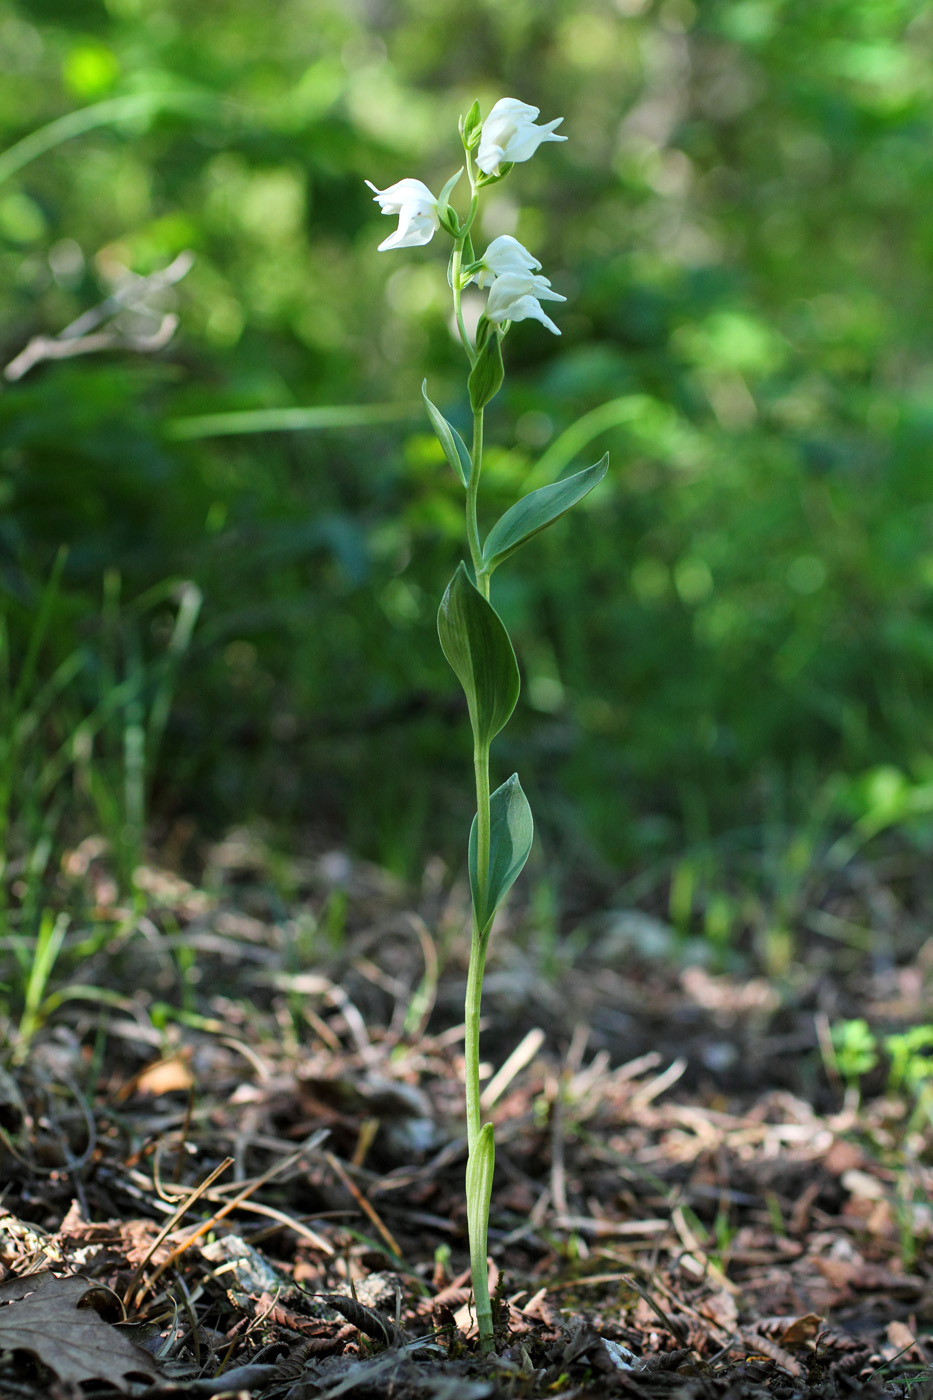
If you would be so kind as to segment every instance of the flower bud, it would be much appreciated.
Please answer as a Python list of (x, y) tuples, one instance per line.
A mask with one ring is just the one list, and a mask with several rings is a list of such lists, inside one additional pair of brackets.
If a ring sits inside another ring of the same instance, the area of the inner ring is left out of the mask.
[(460, 133), (465, 150), (473, 150), (479, 142), (482, 123), (481, 112), (479, 102), (475, 100), (471, 106), (465, 118), (460, 119)]

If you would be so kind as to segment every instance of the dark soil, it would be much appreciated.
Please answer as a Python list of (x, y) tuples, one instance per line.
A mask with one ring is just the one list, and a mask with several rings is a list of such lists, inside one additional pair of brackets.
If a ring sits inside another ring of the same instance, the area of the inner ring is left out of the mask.
[[(229, 1395), (275, 1400), (341, 1396), (401, 1400), (628, 1396), (744, 1400), (754, 1397), (933, 1396), (933, 1138), (929, 1084), (892, 1086), (884, 1064), (847, 1085), (830, 1048), (832, 1026), (857, 1015), (884, 1030), (924, 1024), (930, 1017), (933, 946), (906, 920), (875, 962), (810, 935), (806, 963), (771, 978), (687, 964), (669, 929), (644, 911), (590, 917), (587, 938), (555, 938), (545, 949), (521, 921), (497, 930), (484, 996), (488, 1113), (497, 1130), (489, 1263), (497, 1301), (497, 1354), (476, 1354), (467, 1267), (461, 1079), (465, 896), (439, 879), (414, 900), (382, 874), (333, 854), (290, 865), (284, 883), (255, 842), (235, 837), (214, 852), (201, 890), (154, 866), (137, 873), (138, 908), (121, 908), (103, 856), (90, 845), (74, 853), (62, 879), (81, 882), (94, 907), (69, 946), (72, 995), (54, 1006), (27, 1046), (11, 1027), (0, 1085), (0, 1396)], [(140, 1366), (105, 1364), (108, 1337), (134, 1345)], [(79, 1323), (103, 1350), (71, 1349)], [(96, 950), (86, 929), (108, 925), (114, 936)]]

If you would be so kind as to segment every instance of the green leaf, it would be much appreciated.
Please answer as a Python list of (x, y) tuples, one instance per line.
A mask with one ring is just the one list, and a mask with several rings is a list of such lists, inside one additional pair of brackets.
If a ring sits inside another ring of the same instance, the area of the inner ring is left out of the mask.
[(566, 513), (604, 478), (608, 469), (608, 453), (596, 464), (570, 477), (529, 493), (506, 511), (491, 529), (483, 547), (483, 562), (486, 570), (490, 572), (524, 543)]
[(504, 369), (501, 351), (501, 337), (498, 331), (485, 317), (481, 315), (477, 330), (477, 356), (469, 375), (468, 384), (471, 403), (474, 413), (478, 413), (497, 393), (504, 379)]
[(491, 605), (474, 586), (461, 562), (446, 591), (438, 611), (438, 632), (444, 654), (458, 677), (465, 692), (473, 731), (478, 743), (485, 747), (506, 723), (517, 702), (520, 686), (519, 673), (512, 645), (503, 623)]
[(459, 231), (459, 222), (456, 214), (449, 206), (450, 195), (463, 173), (464, 166), (459, 169), (445, 184), (438, 197), (437, 204), (437, 214), (440, 222), (455, 238)]
[(422, 384), (422, 393), (428, 415), (448, 462), (464, 486), (468, 485), (471, 469), (471, 459), (469, 451), (459, 433), (444, 417), (428, 397), (426, 390), (426, 379)]
[(469, 867), (472, 895), (480, 931), (485, 932), (502, 900), (520, 873), (528, 857), (533, 841), (533, 819), (529, 805), (516, 774), (512, 774), (490, 797), (490, 849), (488, 886), (485, 901), (481, 897), (477, 868), (477, 817), (473, 821), (469, 842)]

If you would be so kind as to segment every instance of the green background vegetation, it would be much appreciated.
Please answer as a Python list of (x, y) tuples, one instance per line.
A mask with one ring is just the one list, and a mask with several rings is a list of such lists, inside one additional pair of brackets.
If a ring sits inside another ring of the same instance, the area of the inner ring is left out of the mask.
[[(689, 926), (703, 872), (683, 851), (762, 851), (792, 827), (805, 834), (777, 863), (798, 876), (821, 841), (866, 837), (905, 819), (921, 844), (933, 795), (929, 716), (933, 665), (933, 505), (930, 494), (933, 12), (903, 0), (474, 0), (294, 0), (196, 5), (177, 0), (8, 0), (0, 5), (0, 332), (5, 365), (36, 335), (55, 336), (131, 273), (148, 276), (191, 249), (192, 270), (148, 312), (123, 311), (114, 324), (123, 338), (151, 333), (165, 310), (180, 318), (175, 337), (157, 354), (119, 348), (42, 364), (0, 391), (0, 552), (5, 623), (0, 809), (12, 883), (54, 866), (58, 841), (101, 830), (132, 860), (146, 826), (160, 840), (188, 815), (207, 834), (265, 816), (286, 846), (311, 829), (414, 876), (434, 851), (461, 868), (472, 807), (465, 708), (435, 638), (436, 603), (462, 552), (461, 493), (421, 413), (419, 385), (463, 428), (463, 363), (448, 326), (445, 243), (383, 255), (375, 247), (390, 229), (364, 186), (416, 175), (437, 190), (458, 163), (457, 115), (514, 95), (563, 120), (567, 143), (547, 146), (487, 198), (486, 234), (514, 233), (539, 256), (559, 292), (560, 341), (528, 322), (508, 335), (506, 387), (488, 413), (487, 524), (523, 490), (611, 453), (610, 478), (575, 512), (494, 579), (524, 672), (523, 702), (494, 752), (498, 781), (517, 768), (538, 820), (537, 879), (619, 881), (657, 861), (670, 863), (670, 911)], [(298, 430), (258, 431), (264, 420), (213, 416), (341, 406)], [(721, 894), (706, 901), (707, 931), (727, 938), (734, 918)]]

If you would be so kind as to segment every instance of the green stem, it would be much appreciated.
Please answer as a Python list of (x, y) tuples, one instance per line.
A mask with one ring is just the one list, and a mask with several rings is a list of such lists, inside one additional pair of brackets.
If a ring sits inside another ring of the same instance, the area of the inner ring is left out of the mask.
[[(481, 997), (489, 930), (480, 927), (475, 904), (472, 917), (472, 934), (465, 1003), (465, 1092), (468, 1147), (467, 1194), (470, 1203), (471, 1187), (478, 1198), (468, 1212), (472, 1282), (480, 1348), (486, 1354), (495, 1346), (488, 1283), (487, 1258), (488, 1196), (485, 1205), (479, 1200), (477, 1166), (486, 1159), (479, 1144), (482, 1131), (479, 1070), (479, 1049)], [(476, 878), (478, 899), (483, 908), (488, 901), (491, 815), (490, 810), (489, 743), (481, 744), (474, 739), (474, 769), (476, 793)], [(478, 524), (477, 499), (482, 467), (484, 422), (482, 409), (474, 413), (470, 476), (466, 496), (466, 530), (477, 589), (488, 600), (490, 588), (489, 574), (484, 570)], [(466, 152), (472, 195), (469, 213), (455, 245), (451, 271), (455, 314), (460, 336), (472, 366), (477, 355), (466, 332), (461, 305), (461, 272), (463, 247), (475, 216), (478, 202), (472, 163)], [(487, 1150), (491, 1149), (490, 1128), (482, 1140)]]
[[(490, 808), (489, 748), (488, 744), (474, 746), (474, 768), (477, 810), (477, 840), (476, 859), (478, 894), (481, 905), (485, 908), (488, 902), (491, 817)], [(483, 957), (488, 939), (488, 928), (481, 928), (477, 920), (474, 930), (474, 944), (479, 938), (483, 945)], [(477, 1017), (479, 995), (481, 991), (481, 984), (477, 990)]]
[[(476, 1149), (481, 1130), (479, 1066), (479, 1041), (482, 987), (489, 931), (480, 927), (475, 905), (472, 920), (472, 937), (465, 1007), (465, 1080), (468, 1147), (471, 1159)], [(476, 878), (478, 899), (481, 907), (486, 908), (489, 882), (491, 812), (490, 806), (489, 744), (474, 743), (474, 770), (476, 794)], [(471, 1268), (480, 1349), (486, 1353), (493, 1348), (494, 1340), (486, 1258), (487, 1246), (488, 1211), (469, 1212)], [(477, 517), (477, 495), (482, 466), (483, 436), (483, 411), (479, 410), (474, 416), (470, 479), (467, 492), (466, 526), (477, 587), (485, 598), (489, 596), (489, 576), (483, 569)]]
[(451, 276), (455, 316), (461, 341), (471, 365), (475, 363), (476, 355), (467, 333), (462, 310), (462, 289), (460, 284), (463, 248), (466, 234), (462, 232), (456, 242), (452, 258), (451, 269)]
[(469, 210), (461, 230), (461, 235), (466, 236), (470, 231), (476, 215), (479, 197), (474, 170), (474, 164), (470, 150), (465, 149), (465, 166), (471, 189), (471, 201)]
[(473, 415), (473, 438), (471, 456), (471, 470), (466, 499), (466, 529), (477, 588), (488, 601), (489, 595), (489, 576), (483, 567), (481, 542), (479, 536), (477, 508), (478, 490), (482, 467), (484, 419), (482, 408)]
[[(481, 1113), (479, 1067), (479, 1043), (482, 987), (489, 930), (480, 929), (475, 905), (472, 920), (472, 935), (465, 1004), (465, 1086), (468, 1150), (467, 1188), (469, 1197), (471, 1172), (470, 1167), (481, 1134)], [(474, 1211), (468, 1211), (472, 1283), (481, 1351), (488, 1352), (494, 1345), (491, 1305), (488, 1291), (487, 1250), (488, 1210), (483, 1210), (478, 1218)], [(477, 808), (476, 876), (479, 900), (485, 907), (488, 891), (490, 843), (489, 743), (475, 745), (474, 756)]]
[(479, 1075), (479, 1036), (481, 996), (487, 941), (482, 939), (478, 931), (474, 915), (474, 925), (469, 966), (465, 1006), (465, 1079), (468, 1150), (472, 1152), (481, 1127), (481, 1117)]
[[(487, 942), (474, 906), (472, 936), (465, 1011), (466, 1090), (468, 1141), (471, 1152), (480, 1129), (479, 1078), (479, 1029), (481, 994)], [(480, 901), (485, 906), (489, 879), (490, 823), (489, 743), (482, 744), (474, 738), (474, 771), (476, 795), (477, 829), (476, 875)], [(483, 409), (474, 414), (471, 468), (466, 501), (466, 530), (478, 589), (488, 598), (490, 578), (483, 571), (477, 519), (477, 496), (482, 467), (483, 435)]]
[(462, 298), (461, 273), (463, 250), (476, 215), (478, 204), (478, 197), (470, 154), (466, 150), (465, 155), (467, 172), (471, 187), (471, 201), (469, 211), (456, 239), (451, 268), (451, 277), (455, 315), (460, 337), (471, 366), (475, 363), (476, 353), (467, 333), (462, 311)]

